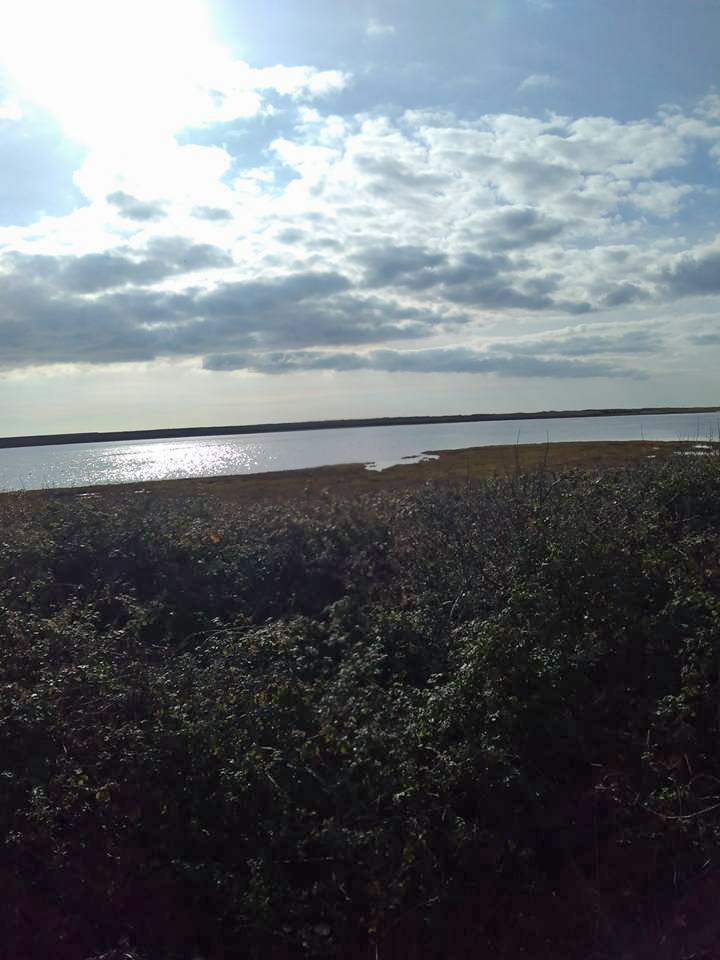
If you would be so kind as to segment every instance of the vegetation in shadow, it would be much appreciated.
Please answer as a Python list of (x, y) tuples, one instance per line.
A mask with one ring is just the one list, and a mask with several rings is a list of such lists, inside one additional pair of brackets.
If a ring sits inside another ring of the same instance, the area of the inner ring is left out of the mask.
[(693, 906), (714, 882), (720, 830), (720, 468), (717, 456), (676, 456), (626, 467), (533, 471), (340, 498), (308, 494), (282, 504), (122, 492), (105, 497), (11, 495), (0, 498), (0, 918), (2, 958), (82, 960), (109, 952), (151, 960), (277, 956), (332, 957), (676, 957), (717, 918)]

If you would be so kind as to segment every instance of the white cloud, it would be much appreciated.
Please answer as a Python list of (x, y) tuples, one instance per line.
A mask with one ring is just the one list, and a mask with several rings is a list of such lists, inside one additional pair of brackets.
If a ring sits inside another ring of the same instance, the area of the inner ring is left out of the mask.
[(23, 117), (23, 109), (18, 99), (14, 97), (8, 97), (0, 100), (0, 120), (11, 121), (18, 120)]
[(549, 74), (544, 73), (540, 74), (530, 74), (522, 81), (518, 87), (518, 91), (531, 90), (531, 89), (546, 88), (557, 86), (558, 82), (557, 78)]
[(637, 185), (632, 191), (631, 202), (634, 207), (641, 211), (647, 212), (658, 217), (668, 218), (677, 214), (680, 210), (686, 198), (695, 191), (690, 184), (674, 183), (663, 181), (647, 181)]
[[(272, 90), (280, 94), (289, 96), (297, 100), (324, 97), (342, 90), (349, 82), (349, 74), (339, 70), (318, 70), (312, 67), (304, 66), (291, 67), (279, 65), (273, 67), (256, 69), (248, 68), (247, 74), (249, 85), (255, 90)], [(248, 65), (242, 63), (243, 69)]]
[[(471, 118), (433, 111), (410, 111), (400, 117), (338, 116), (302, 101), (339, 89), (347, 78), (333, 71), (278, 67), (258, 71), (236, 64), (219, 99), (243, 88), (287, 97), (296, 125), (266, 145), (264, 164), (238, 170), (226, 148), (179, 143), (168, 135), (117, 156), (101, 145), (92, 150), (75, 179), (92, 204), (72, 215), (0, 234), (6, 255), (5, 296), (14, 311), (26, 296), (28, 341), (17, 355), (23, 361), (68, 362), (72, 352), (47, 319), (62, 315), (88, 363), (131, 362), (139, 358), (209, 356), (212, 369), (251, 368), (270, 372), (303, 369), (457, 370), (532, 377), (620, 376), (635, 369), (633, 358), (658, 355), (667, 341), (639, 322), (654, 308), (718, 295), (716, 246), (695, 248), (672, 223), (661, 242), (648, 228), (648, 217), (677, 217), (696, 188), (682, 173), (697, 144), (712, 143), (719, 125), (706, 105), (701, 113), (668, 108), (655, 117), (627, 123), (604, 117), (531, 117), (500, 113)], [(577, 366), (583, 355), (600, 357), (589, 366)], [(567, 328), (568, 319), (582, 315), (590, 320)], [(604, 325), (610, 316), (626, 328)]]
[(102, 203), (107, 195), (126, 193), (141, 204), (160, 203), (172, 215), (176, 207), (227, 208), (239, 204), (252, 206), (252, 188), (247, 174), (238, 179), (234, 193), (223, 181), (232, 161), (223, 147), (178, 143), (177, 136), (183, 129), (247, 120), (272, 112), (272, 98), (285, 97), (296, 103), (319, 101), (341, 90), (349, 81), (349, 75), (339, 70), (319, 70), (310, 66), (275, 66), (258, 69), (232, 57), (214, 38), (204, 0), (155, 0), (148, 6), (141, 0), (70, 0), (60, 6), (53, 0), (9, 0), (0, 6), (0, 55), (11, 85), (12, 97), (3, 103), (5, 119), (16, 118), (24, 102), (51, 112), (66, 135), (87, 148), (82, 165), (74, 174), (74, 183), (90, 201)]
[(225, 192), (220, 181), (229, 168), (231, 159), (227, 152), (220, 147), (178, 144), (174, 137), (156, 137), (146, 145), (147, 152), (139, 147), (119, 155), (114, 150), (98, 149), (91, 151), (74, 177), (75, 184), (88, 199), (98, 201), (117, 191), (129, 194), (143, 202), (182, 202), (195, 205), (216, 205)]
[(377, 36), (390, 35), (395, 33), (395, 28), (393, 25), (384, 23), (375, 18), (370, 18), (367, 23), (366, 28), (366, 33), (370, 36)]
[(720, 121), (720, 93), (713, 91), (704, 97), (700, 102), (696, 111), (701, 116), (714, 121)]

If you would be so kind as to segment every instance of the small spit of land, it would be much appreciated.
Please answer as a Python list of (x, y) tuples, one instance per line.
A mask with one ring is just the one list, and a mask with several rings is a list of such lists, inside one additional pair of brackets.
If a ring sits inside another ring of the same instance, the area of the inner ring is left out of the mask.
[(717, 444), (563, 444), (451, 452), (434, 461), (374, 474), (352, 466), (272, 475), (0, 495), (0, 930), (0, 958), (82, 960), (103, 955), (153, 960), (307, 957), (394, 960), (516, 958), (669, 960), (717, 957), (720, 878), (720, 455)]

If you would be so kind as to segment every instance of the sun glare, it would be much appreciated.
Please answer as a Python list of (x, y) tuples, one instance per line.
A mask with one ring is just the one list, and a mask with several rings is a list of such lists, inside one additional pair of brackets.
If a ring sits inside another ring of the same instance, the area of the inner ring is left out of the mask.
[(214, 39), (206, 6), (199, 0), (6, 0), (0, 6), (0, 60), (19, 98), (50, 110), (70, 137), (92, 146), (120, 145), (130, 137), (163, 135), (202, 119), (209, 95), (206, 79), (224, 58), (224, 51)]

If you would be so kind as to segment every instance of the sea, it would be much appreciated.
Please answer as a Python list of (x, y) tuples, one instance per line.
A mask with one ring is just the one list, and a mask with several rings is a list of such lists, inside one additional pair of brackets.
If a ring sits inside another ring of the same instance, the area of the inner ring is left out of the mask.
[(475, 422), (347, 428), (241, 435), (153, 440), (134, 440), (0, 449), (0, 491), (29, 490), (271, 472), (338, 464), (363, 464), (367, 469), (378, 470), (435, 456), (437, 451), (485, 446), (572, 441), (667, 441), (694, 440), (700, 442), (719, 438), (720, 415), (690, 413)]

